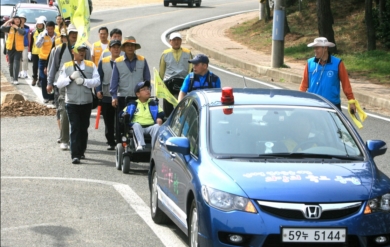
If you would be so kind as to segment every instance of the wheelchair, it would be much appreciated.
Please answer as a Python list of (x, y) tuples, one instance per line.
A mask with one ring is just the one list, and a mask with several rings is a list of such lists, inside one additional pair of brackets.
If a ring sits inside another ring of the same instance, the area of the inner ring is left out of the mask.
[[(136, 151), (137, 144), (136, 143), (136, 137), (130, 124), (130, 115), (124, 114), (123, 116), (119, 116), (119, 120), (120, 130), (121, 142), (117, 142), (115, 150), (116, 150), (116, 168), (126, 174), (130, 171), (131, 162), (149, 162), (152, 149), (151, 136), (148, 134), (144, 134), (145, 145), (144, 150)], [(138, 98), (130, 97), (126, 97), (126, 106), (130, 102), (135, 100)], [(158, 101), (157, 97), (152, 99)]]

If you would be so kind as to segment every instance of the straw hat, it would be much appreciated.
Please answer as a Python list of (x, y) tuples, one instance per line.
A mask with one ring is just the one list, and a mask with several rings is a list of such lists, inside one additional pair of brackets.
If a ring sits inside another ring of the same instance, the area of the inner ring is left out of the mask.
[(136, 39), (132, 36), (127, 36), (125, 37), (124, 38), (121, 46), (121, 50), (123, 51), (124, 45), (129, 44), (135, 44), (136, 48), (137, 51), (137, 49), (141, 49), (141, 48), (140, 44), (136, 42)]

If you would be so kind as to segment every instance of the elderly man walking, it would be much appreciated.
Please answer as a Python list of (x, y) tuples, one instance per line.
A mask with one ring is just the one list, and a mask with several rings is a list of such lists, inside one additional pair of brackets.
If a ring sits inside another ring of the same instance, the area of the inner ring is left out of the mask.
[[(169, 90), (171, 94), (178, 98), (179, 93), (185, 77), (191, 72), (192, 68), (192, 64), (187, 62), (193, 57), (189, 49), (181, 48), (182, 40), (180, 33), (175, 32), (170, 34), (169, 40), (171, 48), (164, 50), (161, 56), (160, 61), (159, 72), (160, 78), (162, 78), (166, 86)], [(163, 102), (163, 107), (165, 115), (169, 116), (173, 109), (173, 105), (164, 99)]]
[[(150, 72), (148, 64), (145, 57), (136, 54), (135, 51), (141, 48), (141, 45), (137, 43), (135, 38), (132, 36), (128, 36), (124, 38), (121, 46), (121, 50), (124, 51), (125, 55), (121, 56), (115, 60), (113, 66), (113, 70), (110, 85), (110, 93), (112, 97), (112, 106), (117, 108), (117, 118), (119, 112), (127, 105), (125, 100), (127, 96), (131, 96), (136, 97), (133, 90), (135, 86), (138, 82), (145, 81), (150, 81)], [(119, 124), (116, 124), (117, 142), (121, 142), (120, 132), (120, 128)], [(117, 119), (117, 123), (120, 121)]]
[[(340, 81), (343, 90), (348, 100), (354, 100), (352, 89), (346, 69), (342, 60), (330, 54), (327, 47), (335, 47), (334, 43), (330, 42), (324, 37), (320, 37), (315, 39), (313, 43), (308, 44), (308, 47), (314, 47), (315, 56), (309, 59), (305, 67), (302, 80), (299, 89), (301, 91), (314, 93), (322, 96), (327, 99), (341, 110), (340, 87)], [(356, 111), (355, 102), (349, 105), (352, 112)]]

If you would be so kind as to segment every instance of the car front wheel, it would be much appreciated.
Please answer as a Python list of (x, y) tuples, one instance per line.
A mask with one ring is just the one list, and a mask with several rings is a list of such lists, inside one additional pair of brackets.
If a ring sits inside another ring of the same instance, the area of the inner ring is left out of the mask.
[(153, 167), (152, 174), (151, 187), (150, 185), (151, 191), (150, 196), (150, 200), (151, 216), (153, 220), (156, 224), (163, 224), (168, 222), (168, 218), (164, 212), (158, 207), (158, 182), (157, 173), (155, 167)]
[(198, 224), (198, 216), (196, 204), (195, 200), (193, 200), (191, 205), (189, 223), (189, 233), (188, 231), (189, 241), (190, 247), (198, 247), (198, 235), (199, 231)]

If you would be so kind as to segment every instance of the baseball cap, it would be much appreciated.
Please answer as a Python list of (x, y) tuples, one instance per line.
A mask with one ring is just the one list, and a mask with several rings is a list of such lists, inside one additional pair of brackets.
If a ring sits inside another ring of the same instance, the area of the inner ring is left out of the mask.
[(169, 40), (173, 40), (174, 38), (178, 38), (182, 39), (181, 34), (177, 32), (173, 32), (175, 33), (171, 33), (169, 39)]
[(109, 45), (109, 47), (111, 47), (115, 45), (117, 45), (121, 46), (121, 41), (119, 40), (110, 40)]
[(203, 54), (199, 54), (197, 55), (193, 58), (194, 59), (188, 61), (188, 63), (196, 64), (201, 63), (203, 63), (208, 64), (209, 62), (209, 60), (207, 56)]
[(77, 48), (77, 50), (84, 49), (88, 49), (88, 46), (84, 43), (80, 44)]
[(150, 81), (142, 81), (144, 82), (140, 82), (135, 86), (134, 91), (135, 94), (140, 91), (140, 89), (144, 87), (149, 87), (150, 89), (151, 85)]
[[(88, 46), (84, 43), (80, 44), (78, 47), (77, 45), (77, 50), (84, 49), (88, 49)], [(72, 50), (74, 47), (75, 46), (72, 46)]]

